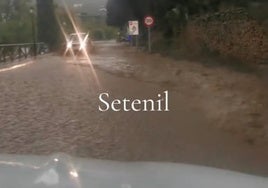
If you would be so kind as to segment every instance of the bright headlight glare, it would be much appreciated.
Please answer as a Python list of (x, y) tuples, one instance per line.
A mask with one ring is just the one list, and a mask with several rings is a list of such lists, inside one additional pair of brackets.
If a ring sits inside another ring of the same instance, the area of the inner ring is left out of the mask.
[(80, 50), (83, 49), (87, 48), (86, 47), (86, 43), (84, 42), (83, 41), (80, 45)]
[(70, 48), (72, 48), (72, 42), (68, 42), (67, 45), (68, 50)]

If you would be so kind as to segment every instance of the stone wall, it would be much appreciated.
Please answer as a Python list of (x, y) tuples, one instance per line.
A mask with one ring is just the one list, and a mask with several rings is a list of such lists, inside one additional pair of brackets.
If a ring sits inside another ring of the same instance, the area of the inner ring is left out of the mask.
[(202, 53), (206, 52), (218, 54), (222, 56), (235, 58), (242, 62), (253, 63), (268, 63), (268, 36), (265, 30), (265, 26), (259, 22), (251, 18), (244, 9), (234, 9), (230, 10), (227, 10), (223, 12), (214, 13), (214, 14), (196, 18), (189, 22), (184, 37), (186, 38), (187, 44), (192, 50), (198, 53)]

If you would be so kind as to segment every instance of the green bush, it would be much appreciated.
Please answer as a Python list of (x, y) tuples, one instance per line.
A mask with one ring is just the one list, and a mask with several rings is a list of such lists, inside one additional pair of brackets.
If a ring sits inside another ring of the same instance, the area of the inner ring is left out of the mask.
[[(10, 1), (1, 1), (0, 4), (0, 14), (1, 12), (0, 21), (0, 43), (18, 43), (31, 42), (33, 37), (32, 38), (32, 34), (31, 19), (29, 10), (30, 8), (29, 0), (21, 0), (15, 2), (11, 10), (10, 6)], [(5, 18), (2, 18), (2, 12), (4, 16), (5, 14)]]
[(32, 40), (32, 35), (31, 24), (18, 21), (8, 21), (10, 22), (0, 24), (0, 43), (22, 43), (31, 42)]
[(94, 40), (104, 40), (105, 38), (103, 31), (99, 29), (96, 29), (98, 30), (94, 30), (92, 33), (92, 36)]

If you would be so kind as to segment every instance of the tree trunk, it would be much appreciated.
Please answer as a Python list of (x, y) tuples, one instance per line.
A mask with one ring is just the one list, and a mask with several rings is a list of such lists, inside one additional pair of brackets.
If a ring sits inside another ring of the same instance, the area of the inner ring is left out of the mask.
[(37, 24), (38, 32), (37, 37), (39, 42), (45, 42), (50, 48), (50, 50), (56, 50), (59, 44), (59, 29), (55, 14), (55, 10), (53, 2), (53, 0), (37, 0)]

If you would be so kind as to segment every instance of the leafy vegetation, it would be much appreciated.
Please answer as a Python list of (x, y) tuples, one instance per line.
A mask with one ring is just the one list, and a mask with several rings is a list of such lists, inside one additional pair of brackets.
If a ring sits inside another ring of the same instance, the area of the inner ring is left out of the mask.
[(60, 43), (60, 29), (58, 24), (57, 21), (55, 13), (55, 7), (53, 1), (54, 0), (37, 0), (37, 18), (38, 36), (38, 40), (47, 43), (51, 50), (53, 50), (59, 47)]
[(180, 30), (187, 22), (191, 17), (193, 17), (209, 13), (216, 12), (225, 7), (247, 7), (249, 3), (256, 2), (266, 2), (263, 0), (199, 0), (138, 0), (134, 1), (130, 0), (108, 0), (107, 7), (107, 24), (119, 27), (124, 27), (124, 26), (128, 20), (135, 19), (142, 20), (146, 14), (153, 14), (157, 21), (156, 26), (157, 29), (162, 31), (166, 37), (172, 37), (177, 34)]
[(113, 27), (107, 26), (105, 22), (105, 18), (101, 16), (96, 16), (94, 17), (90, 17), (87, 19), (82, 22), (84, 23), (82, 23), (86, 31), (88, 31), (93, 39), (96, 40), (108, 40), (116, 38), (117, 30), (117, 29)]
[[(105, 21), (105, 16), (100, 14), (101, 15), (92, 15), (85, 12), (79, 13), (74, 12), (74, 10), (70, 9), (69, 8), (70, 15), (74, 18), (76, 23), (78, 24), (81, 31), (89, 33), (91, 38), (95, 40), (106, 40), (115, 39), (117, 35), (118, 29), (114, 27), (108, 26)], [(68, 15), (67, 14), (66, 10), (62, 7), (58, 6), (60, 7), (57, 7), (57, 14), (58, 20), (67, 34), (75, 32), (72, 24)]]
[[(138, 0), (134, 1), (128, 0), (108, 0), (107, 7), (107, 23), (116, 26), (120, 28), (124, 28), (128, 20), (136, 19), (142, 23), (143, 19), (146, 14), (152, 14), (156, 19), (156, 23), (153, 29), (153, 51), (156, 51), (173, 56), (181, 54), (185, 55), (189, 51), (193, 56), (193, 49), (197, 49), (197, 53), (209, 55), (218, 55), (226, 57), (234, 57), (244, 62), (267, 62), (268, 58), (268, 37), (265, 25), (268, 26), (268, 16), (267, 12), (268, 4), (265, 0)], [(237, 13), (232, 11), (238, 9), (244, 10)]]
[(12, 5), (9, 0), (2, 0), (4, 1), (0, 1), (0, 13), (1, 11), (0, 18), (0, 43), (20, 43), (32, 41), (31, 17), (29, 10), (30, 10), (30, 5), (28, 0), (14, 0)]

